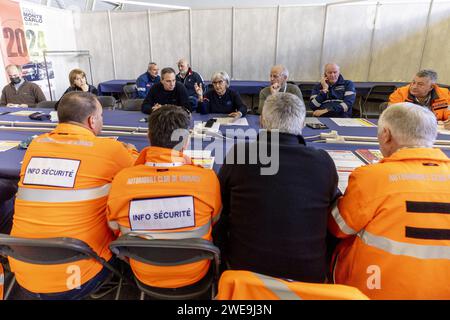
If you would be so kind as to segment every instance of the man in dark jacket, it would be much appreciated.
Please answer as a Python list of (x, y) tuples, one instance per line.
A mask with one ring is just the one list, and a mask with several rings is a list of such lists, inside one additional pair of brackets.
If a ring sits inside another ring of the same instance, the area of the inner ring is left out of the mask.
[(148, 66), (148, 70), (137, 78), (136, 83), (137, 95), (136, 93), (137, 98), (142, 99), (144, 99), (147, 95), (151, 87), (155, 84), (159, 82), (160, 82), (160, 77), (158, 74), (159, 70), (157, 64), (154, 62), (150, 62)]
[(340, 69), (338, 65), (333, 63), (327, 63), (324, 68), (324, 73), (319, 84), (314, 87), (311, 93), (310, 102), (310, 106), (313, 111), (313, 116), (320, 117), (351, 117), (353, 104), (355, 103), (356, 97), (356, 92), (353, 82), (349, 80), (344, 80), (343, 76), (340, 73)]
[(144, 113), (148, 114), (166, 104), (170, 104), (183, 107), (191, 112), (192, 109), (190, 105), (187, 91), (183, 84), (175, 80), (175, 72), (173, 68), (168, 67), (161, 70), (161, 80), (158, 84), (153, 85), (142, 104), (141, 111)]
[(197, 95), (194, 87), (196, 83), (198, 87), (200, 85), (204, 91), (205, 89), (204, 83), (200, 73), (194, 72), (186, 59), (184, 57), (178, 61), (177, 65), (178, 65), (179, 72), (176, 76), (176, 81), (183, 83), (187, 90), (188, 91), (189, 99), (192, 109), (196, 110), (198, 100), (197, 99)]
[(9, 77), (10, 83), (3, 88), (1, 95), (0, 102), (0, 106), (7, 106), (12, 107), (16, 106), (25, 107), (35, 107), (39, 102), (46, 101), (45, 95), (43, 93), (41, 89), (37, 84), (28, 81), (23, 78), (22, 73), (22, 68), (18, 65), (8, 65), (6, 68), (6, 75)]
[[(221, 186), (223, 207), (222, 216), (213, 237), (219, 246), (224, 257), (231, 269), (241, 269), (272, 276), (308, 282), (324, 282), (326, 278), (326, 246), (327, 220), (333, 202), (339, 194), (337, 189), (338, 177), (334, 163), (326, 151), (306, 146), (301, 135), (306, 113), (303, 101), (291, 93), (276, 93), (266, 98), (261, 118), (261, 125), (266, 131), (260, 133), (257, 141), (233, 146), (219, 174)], [(264, 156), (269, 149), (270, 157)]]

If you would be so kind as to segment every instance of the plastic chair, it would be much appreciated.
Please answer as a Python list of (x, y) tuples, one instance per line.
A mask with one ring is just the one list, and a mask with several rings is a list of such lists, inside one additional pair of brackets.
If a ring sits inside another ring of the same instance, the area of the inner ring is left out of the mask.
[[(122, 274), (114, 267), (101, 257), (97, 255), (95, 251), (87, 244), (83, 241), (78, 239), (64, 237), (36, 239), (37, 238), (19, 238), (4, 234), (0, 234), (0, 255), (6, 257), (11, 257), (17, 260), (31, 264), (46, 265), (62, 264), (81, 260), (90, 259), (95, 260), (114, 274), (120, 278), (116, 296), (116, 301), (119, 297), (122, 282)], [(13, 278), (10, 285), (7, 290), (5, 296), (6, 300), (16, 280)], [(113, 290), (109, 290), (107, 293)]]
[(179, 288), (162, 288), (149, 286), (143, 283), (134, 277), (137, 285), (141, 293), (141, 300), (144, 299), (145, 294), (157, 299), (181, 300), (198, 298), (211, 290), (211, 299), (215, 294), (215, 286), (219, 277), (220, 250), (209, 241), (200, 238), (180, 239), (175, 240), (171, 239), (147, 239), (136, 236), (124, 235), (110, 244), (111, 251), (123, 260), (133, 259), (143, 263), (161, 266), (174, 266), (186, 264), (208, 259), (212, 261), (209, 272), (205, 276), (205, 277), (195, 284)]
[(113, 109), (114, 111), (116, 104), (116, 100), (114, 97), (110, 96), (98, 96), (97, 98), (102, 106), (102, 108)]
[(137, 89), (136, 84), (127, 84), (123, 86), (123, 91), (125, 95), (126, 99), (134, 99), (136, 95)]
[(356, 288), (342, 285), (314, 283), (310, 283), (281, 279), (248, 271), (234, 270), (227, 270), (222, 275), (219, 281), (219, 288), (216, 300), (368, 300), (369, 298)]
[(55, 109), (55, 105), (59, 102), (57, 101), (43, 101), (39, 102), (36, 106), (36, 108), (48, 108)]
[(122, 101), (122, 110), (133, 111), (141, 111), (141, 107), (144, 100), (145, 99), (129, 99)]
[(362, 117), (369, 118), (378, 118), (381, 112), (380, 108), (380, 104), (388, 101), (389, 97), (397, 88), (395, 85), (374, 85), (369, 91), (367, 95), (363, 98), (360, 106), (361, 112)]

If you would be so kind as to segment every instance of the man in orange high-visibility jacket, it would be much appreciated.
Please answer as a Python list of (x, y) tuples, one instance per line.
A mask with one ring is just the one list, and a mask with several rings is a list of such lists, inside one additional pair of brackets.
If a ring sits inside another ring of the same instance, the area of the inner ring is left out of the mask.
[[(102, 108), (96, 97), (90, 93), (73, 92), (63, 96), (58, 109), (59, 124), (52, 132), (41, 135), (33, 140), (24, 157), (15, 204), (15, 211), (11, 235), (16, 237), (35, 238), (68, 237), (79, 239), (87, 243), (98, 255), (107, 260), (113, 257), (108, 245), (114, 238), (113, 232), (108, 227), (105, 213), (107, 197), (112, 179), (120, 170), (133, 164), (137, 156), (136, 150), (127, 147), (120, 142), (111, 139), (95, 137), (101, 132), (103, 123), (102, 116)], [(77, 299), (99, 282), (98, 276), (106, 276), (101, 264), (93, 260), (85, 260), (55, 265), (39, 265), (26, 263), (10, 258), (10, 265), (20, 286), (27, 290), (29, 294), (36, 294), (41, 298)]]
[(330, 284), (322, 284), (301, 282), (278, 278), (273, 277), (248, 271), (241, 271), (227, 270), (220, 277), (218, 294), (216, 300), (368, 300), (368, 298), (357, 289), (349, 286)]
[[(218, 220), (221, 207), (221, 198), (219, 181), (214, 171), (193, 165), (188, 157), (183, 156), (182, 152), (188, 141), (190, 117), (182, 108), (172, 105), (166, 105), (154, 111), (149, 115), (149, 138), (151, 146), (144, 149), (133, 167), (122, 170), (114, 179), (107, 205), (107, 215), (111, 228), (119, 228), (122, 234), (131, 233), (137, 236), (166, 239), (197, 238), (212, 240), (211, 233), (212, 225)], [(143, 283), (150, 286), (165, 288), (179, 288), (194, 284), (203, 278), (209, 269), (209, 259), (184, 265), (174, 266), (159, 266), (147, 264), (131, 259), (130, 264), (135, 276)], [(175, 141), (170, 138), (174, 131), (183, 141)]]
[(340, 238), (346, 238), (335, 250), (333, 271), (335, 283), (353, 286), (359, 289), (371, 299), (450, 299), (450, 159), (439, 149), (432, 148), (437, 135), (436, 117), (427, 109), (410, 103), (400, 103), (389, 107), (382, 114), (378, 123), (378, 137), (381, 151), (384, 157), (379, 163), (356, 168), (350, 176), (348, 186), (345, 193), (333, 210), (329, 223), (330, 231)]
[(399, 88), (390, 95), (388, 104), (390, 105), (396, 103), (405, 102), (409, 102), (426, 107), (432, 111), (438, 120), (448, 120), (450, 116), (450, 93), (448, 89), (439, 87), (436, 83), (437, 81), (437, 73), (432, 70), (420, 70), (409, 85)]

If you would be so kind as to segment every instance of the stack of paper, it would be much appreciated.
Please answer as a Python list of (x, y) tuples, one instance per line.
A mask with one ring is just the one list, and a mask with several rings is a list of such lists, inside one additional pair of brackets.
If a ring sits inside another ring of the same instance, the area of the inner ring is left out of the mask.
[(344, 150), (326, 150), (329, 154), (335, 163), (339, 179), (338, 186), (341, 192), (344, 193), (346, 189), (348, 184), (348, 180), (351, 173), (354, 169), (363, 165), (365, 163), (357, 157), (352, 151)]

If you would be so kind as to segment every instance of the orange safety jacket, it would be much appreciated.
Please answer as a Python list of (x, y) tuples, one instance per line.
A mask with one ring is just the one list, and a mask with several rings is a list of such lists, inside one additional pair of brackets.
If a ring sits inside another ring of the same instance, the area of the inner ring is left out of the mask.
[(334, 282), (357, 287), (371, 299), (450, 299), (450, 160), (440, 149), (422, 148), (409, 148), (398, 150), (378, 163), (357, 168), (351, 173), (346, 191), (332, 212), (332, 217), (329, 221), (329, 230), (338, 237), (346, 239), (337, 246), (334, 256)]
[[(141, 153), (134, 167), (125, 169), (115, 177), (108, 200), (107, 215), (111, 225), (117, 223), (122, 233), (131, 233), (138, 236), (163, 239), (200, 238), (212, 240), (211, 235), (212, 226), (219, 218), (221, 203), (220, 184), (214, 171), (190, 164), (190, 159), (179, 152), (169, 149), (157, 147), (146, 147)], [(196, 283), (204, 277), (209, 268), (209, 260), (201, 261), (179, 266), (158, 266), (146, 264), (131, 259), (130, 264), (135, 275), (142, 282), (151, 286), (169, 288), (177, 288)], [(189, 208), (190, 214), (186, 213)]]
[[(438, 120), (445, 120), (449, 119), (450, 115), (450, 91), (446, 88), (442, 88), (436, 85), (433, 85), (433, 89), (431, 92), (431, 99), (429, 108), (436, 116)], [(388, 104), (390, 105), (396, 103), (405, 102), (409, 102), (413, 103), (418, 104), (417, 99), (409, 93), (410, 85), (399, 88), (390, 95)]]
[(2, 264), (0, 264), (0, 300), (3, 300), (4, 290), (4, 281), (5, 279), (4, 272)]
[[(24, 157), (20, 175), (19, 187), (15, 202), (15, 211), (11, 235), (16, 237), (37, 238), (69, 237), (79, 239), (87, 243), (99, 255), (108, 261), (112, 255), (108, 246), (113, 239), (113, 233), (108, 227), (105, 213), (107, 197), (112, 179), (118, 171), (133, 164), (138, 153), (134, 150), (128, 149), (120, 142), (107, 138), (96, 137), (89, 129), (73, 124), (61, 123), (50, 133), (41, 135), (33, 140)], [(55, 265), (42, 265), (30, 264), (9, 258), (10, 264), (19, 284), (27, 290), (37, 293), (55, 293), (68, 291), (83, 284), (95, 276), (102, 268), (101, 264), (93, 260), (87, 260)]]
[(368, 300), (367, 296), (361, 293), (358, 289), (344, 285), (326, 284), (308, 283), (276, 278), (248, 271), (241, 271), (227, 270), (222, 275), (219, 282), (219, 288), (216, 300)]

